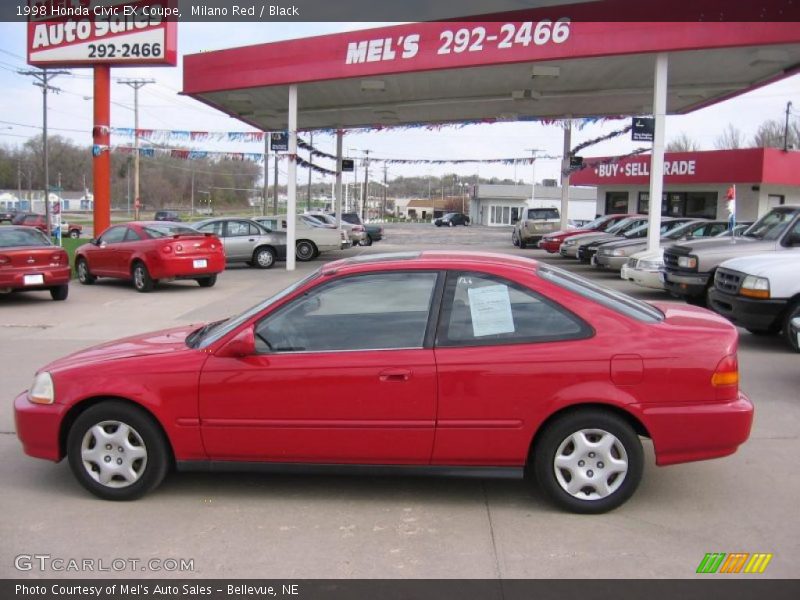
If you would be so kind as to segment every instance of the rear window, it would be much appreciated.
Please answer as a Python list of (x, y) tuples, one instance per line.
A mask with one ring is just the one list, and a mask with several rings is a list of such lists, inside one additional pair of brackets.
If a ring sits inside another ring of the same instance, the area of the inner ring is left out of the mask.
[(143, 228), (146, 233), (152, 238), (158, 238), (179, 235), (199, 235), (198, 231), (187, 226), (172, 224), (152, 224)]
[(528, 209), (528, 219), (535, 220), (551, 220), (560, 219), (560, 215), (557, 209), (551, 208), (545, 209)]
[(16, 229), (0, 228), (0, 248), (8, 248), (20, 246), (47, 246), (51, 245), (47, 237), (36, 229)]
[(645, 323), (654, 323), (661, 322), (664, 318), (664, 314), (653, 306), (622, 293), (596, 284), (589, 280), (559, 268), (548, 265), (540, 265), (537, 272), (542, 278), (600, 304), (616, 312)]

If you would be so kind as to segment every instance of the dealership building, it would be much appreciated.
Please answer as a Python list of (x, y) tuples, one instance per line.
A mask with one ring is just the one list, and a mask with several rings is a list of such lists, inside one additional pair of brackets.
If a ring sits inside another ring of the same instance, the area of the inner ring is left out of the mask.
[[(737, 219), (742, 221), (755, 220), (773, 207), (785, 204), (800, 204), (800, 152), (768, 148), (748, 148), (731, 150), (666, 153), (664, 168), (664, 191), (662, 195), (662, 215), (720, 219), (728, 219), (727, 192), (731, 186), (735, 186)], [(574, 185), (597, 187), (597, 214), (648, 213), (649, 198), (650, 155), (641, 155), (616, 160), (612, 157), (585, 158), (583, 169), (572, 174), (570, 182)]]

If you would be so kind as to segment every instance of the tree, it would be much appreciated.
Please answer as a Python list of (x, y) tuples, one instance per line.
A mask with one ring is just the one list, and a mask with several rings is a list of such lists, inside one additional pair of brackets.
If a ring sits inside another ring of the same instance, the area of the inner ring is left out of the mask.
[(742, 132), (737, 128), (733, 124), (729, 123), (725, 130), (715, 139), (715, 148), (720, 150), (733, 149), (738, 149), (742, 148), (744, 144), (744, 140)]
[(692, 152), (700, 150), (699, 144), (693, 140), (683, 131), (677, 138), (673, 138), (665, 147), (665, 152)]
[[(777, 120), (767, 120), (761, 124), (753, 138), (753, 145), (756, 147), (761, 147), (784, 148), (784, 139), (785, 123)], [(787, 141), (788, 145), (798, 146), (800, 142), (800, 127), (797, 121), (789, 122)]]

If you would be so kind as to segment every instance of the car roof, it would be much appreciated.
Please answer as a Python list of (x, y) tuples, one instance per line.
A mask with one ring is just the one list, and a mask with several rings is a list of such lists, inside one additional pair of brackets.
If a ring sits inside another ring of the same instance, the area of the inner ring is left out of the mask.
[(416, 268), (421, 266), (439, 269), (451, 267), (462, 269), (472, 266), (498, 266), (518, 268), (530, 271), (538, 268), (539, 262), (533, 259), (496, 253), (460, 251), (415, 251), (411, 252), (383, 253), (362, 255), (343, 259), (329, 263), (321, 268), (321, 273), (326, 274), (355, 271), (369, 271), (387, 268), (389, 270), (412, 266)]

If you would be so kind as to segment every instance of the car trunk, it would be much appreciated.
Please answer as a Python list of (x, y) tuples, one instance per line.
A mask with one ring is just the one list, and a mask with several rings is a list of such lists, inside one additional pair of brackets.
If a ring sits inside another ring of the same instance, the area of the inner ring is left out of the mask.
[(4, 249), (0, 248), (0, 256), (6, 256), (6, 261), (0, 260), (0, 266), (9, 266), (13, 268), (27, 268), (48, 267), (54, 265), (65, 265), (67, 261), (67, 257), (65, 251), (55, 246), (34, 246), (30, 247), (19, 247), (11, 249)]

